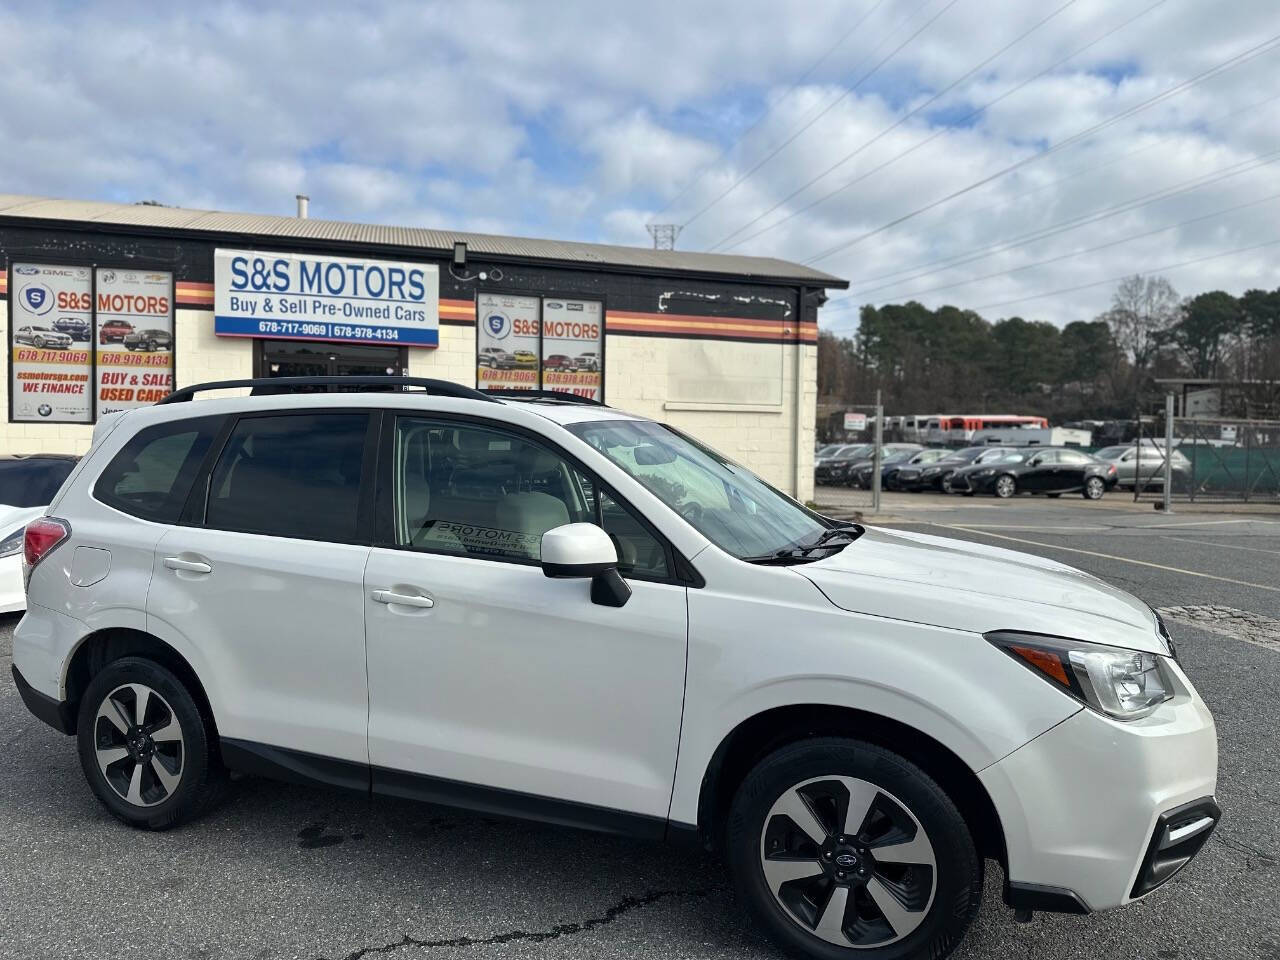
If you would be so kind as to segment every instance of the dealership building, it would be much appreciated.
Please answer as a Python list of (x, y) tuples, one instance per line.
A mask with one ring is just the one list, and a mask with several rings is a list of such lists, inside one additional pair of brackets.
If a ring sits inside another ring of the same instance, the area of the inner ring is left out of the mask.
[(152, 403), (177, 387), (208, 381), (277, 376), (403, 374), (494, 388), (568, 391), (671, 423), (755, 470), (782, 490), (810, 500), (815, 420), (817, 313), (829, 290), (848, 283), (817, 270), (775, 259), (529, 239), (290, 217), (0, 195), (0, 295), (6, 299), (7, 368), (1, 377), (8, 420), (0, 427), (0, 453), (84, 452), (98, 416)]

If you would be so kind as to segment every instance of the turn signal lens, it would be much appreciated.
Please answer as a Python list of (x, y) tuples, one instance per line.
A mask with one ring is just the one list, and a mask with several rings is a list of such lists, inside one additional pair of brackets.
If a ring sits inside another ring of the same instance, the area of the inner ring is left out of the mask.
[(1149, 653), (1072, 640), (1007, 632), (986, 634), (986, 639), (1096, 711), (1119, 720), (1132, 720), (1148, 716), (1161, 704), (1174, 696), (1173, 676), (1165, 657)]
[(28, 578), (32, 569), (60, 544), (70, 536), (71, 530), (70, 526), (65, 520), (49, 517), (40, 517), (28, 524), (25, 529), (23, 550), (24, 558), (24, 575)]

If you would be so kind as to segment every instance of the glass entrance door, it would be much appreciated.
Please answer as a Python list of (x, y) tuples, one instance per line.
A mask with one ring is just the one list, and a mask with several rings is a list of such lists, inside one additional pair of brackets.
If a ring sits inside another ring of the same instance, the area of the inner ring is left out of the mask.
[[(407, 370), (407, 357), (403, 348), (390, 346), (279, 340), (255, 342), (257, 375), (263, 377), (344, 376), (372, 376), (403, 375)], [(316, 387), (316, 391), (326, 391), (326, 387)]]

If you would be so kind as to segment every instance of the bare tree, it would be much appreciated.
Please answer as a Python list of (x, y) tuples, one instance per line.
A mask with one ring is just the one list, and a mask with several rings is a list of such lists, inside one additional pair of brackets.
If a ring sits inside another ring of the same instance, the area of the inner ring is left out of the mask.
[(1161, 335), (1177, 321), (1179, 314), (1180, 298), (1171, 284), (1164, 277), (1135, 275), (1122, 280), (1113, 295), (1112, 307), (1101, 316), (1111, 329), (1116, 344), (1131, 360), (1135, 373), (1140, 375), (1147, 370), (1162, 340)]

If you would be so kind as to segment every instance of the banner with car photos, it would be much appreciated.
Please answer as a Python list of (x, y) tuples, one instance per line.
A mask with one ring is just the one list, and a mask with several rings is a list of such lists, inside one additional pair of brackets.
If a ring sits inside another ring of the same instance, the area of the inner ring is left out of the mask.
[(542, 388), (569, 393), (596, 400), (602, 400), (603, 370), (603, 305), (601, 301), (544, 298), (542, 325)]
[(92, 423), (91, 396), (88, 389), (91, 376), (92, 285), (89, 267), (14, 263), (10, 269), (11, 416), (14, 421), (35, 422)]
[(173, 278), (171, 273), (103, 267), (97, 269), (95, 290), (97, 367), (97, 415), (152, 405), (173, 391)]
[(482, 389), (539, 389), (539, 298), (486, 293), (477, 295), (477, 388)]

